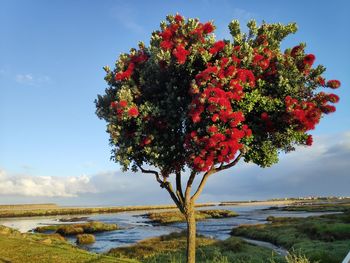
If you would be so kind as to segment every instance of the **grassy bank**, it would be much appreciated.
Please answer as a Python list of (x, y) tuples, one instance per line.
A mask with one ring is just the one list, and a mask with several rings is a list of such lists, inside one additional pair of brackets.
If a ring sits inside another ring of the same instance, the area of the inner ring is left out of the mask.
[[(219, 241), (199, 236), (197, 238), (197, 262), (208, 263), (216, 262), (217, 263), (227, 263), (231, 262), (240, 263), (264, 263), (273, 261), (277, 263), (282, 262), (286, 262), (281, 256), (272, 256), (272, 250), (252, 245), (251, 245), (238, 238), (233, 237), (223, 241)], [(178, 263), (186, 262), (186, 255), (185, 251), (186, 245), (186, 240), (185, 233), (172, 233), (172, 234), (155, 238), (144, 240), (132, 246), (112, 249), (108, 254), (112, 256), (134, 258), (145, 263), (165, 262)]]
[[(32, 205), (21, 205), (21, 209), (18, 209), (18, 206), (7, 206), (0, 207), (0, 218), (17, 217), (23, 217), (44, 216), (67, 215), (97, 214), (108, 213), (114, 213), (132, 211), (150, 210), (165, 209), (177, 209), (175, 205), (164, 205), (142, 206), (131, 206), (109, 207), (93, 207), (89, 208), (73, 207), (58, 207), (50, 205), (50, 206), (43, 208), (39, 205), (39, 207)], [(197, 204), (196, 207), (200, 207), (211, 206), (216, 205), (212, 203), (204, 203), (202, 204)]]
[(287, 206), (282, 208), (282, 210), (287, 211), (296, 211), (317, 212), (344, 212), (350, 210), (350, 201), (345, 201), (343, 202), (323, 203), (303, 203), (303, 204)]
[(9, 263), (9, 262), (14, 263), (64, 263), (113, 263), (117, 262), (126, 263), (136, 263), (140, 261), (123, 258), (117, 258), (109, 256), (90, 253), (84, 250), (79, 249), (71, 245), (60, 236), (56, 235), (30, 234), (29, 233), (23, 234), (17, 231), (0, 225), (0, 262)]
[[(151, 219), (153, 223), (166, 224), (185, 221), (185, 216), (184, 218), (183, 214), (178, 211), (165, 211), (163, 212), (151, 212), (144, 215), (145, 216), (150, 219)], [(238, 214), (232, 211), (228, 210), (197, 210), (195, 214), (196, 218), (197, 221), (202, 220), (213, 218), (222, 218), (233, 217), (238, 216)]]
[(75, 224), (62, 224), (58, 225), (40, 226), (34, 229), (35, 232), (43, 233), (48, 232), (55, 232), (62, 235), (66, 235), (87, 234), (102, 232), (109, 231), (113, 231), (119, 229), (117, 225), (115, 224), (106, 224), (101, 222), (95, 221), (90, 222)]
[(268, 217), (272, 224), (249, 225), (241, 226), (232, 230), (232, 235), (246, 237), (259, 240), (267, 241), (291, 250), (299, 251), (313, 261), (318, 261), (321, 263), (336, 263), (341, 262), (348, 252), (350, 247), (350, 215), (349, 211), (343, 214), (331, 215), (326, 215), (317, 217), (299, 218), (280, 218)]

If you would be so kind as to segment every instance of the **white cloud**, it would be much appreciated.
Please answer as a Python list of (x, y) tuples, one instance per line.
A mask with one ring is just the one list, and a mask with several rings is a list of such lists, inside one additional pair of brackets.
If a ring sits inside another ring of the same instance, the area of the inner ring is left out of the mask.
[(96, 191), (94, 187), (90, 182), (90, 178), (84, 175), (75, 177), (64, 177), (42, 176), (18, 175), (13, 175), (9, 176), (4, 170), (0, 170), (0, 195), (16, 195), (21, 196), (44, 197), (75, 197), (79, 194)]
[(25, 73), (27, 74), (17, 74), (15, 77), (15, 81), (20, 84), (29, 85), (38, 85), (50, 82), (50, 78), (47, 76), (33, 76), (33, 74), (29, 73)]

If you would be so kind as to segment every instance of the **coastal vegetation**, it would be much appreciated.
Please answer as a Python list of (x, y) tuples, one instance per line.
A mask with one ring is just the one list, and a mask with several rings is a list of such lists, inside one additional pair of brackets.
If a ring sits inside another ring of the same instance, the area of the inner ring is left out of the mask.
[(87, 244), (91, 244), (95, 242), (96, 240), (94, 235), (90, 234), (78, 234), (76, 238), (76, 243), (82, 245)]
[[(184, 215), (179, 211), (174, 210), (172, 211), (152, 212), (145, 214), (146, 217), (150, 219), (153, 223), (166, 224), (178, 222), (185, 222), (186, 220)], [(221, 210), (217, 209), (215, 210), (197, 210), (195, 213), (196, 220), (203, 220), (213, 218), (222, 218), (233, 217), (238, 216), (238, 214), (232, 211), (228, 210)]]
[(122, 257), (118, 258), (105, 255), (92, 253), (78, 248), (65, 241), (63, 237), (57, 234), (50, 235), (44, 234), (20, 233), (19, 231), (0, 225), (0, 262), (23, 263), (23, 262), (32, 263), (102, 263), (113, 263), (117, 262), (124, 263), (137, 263), (140, 261), (123, 258)]
[(350, 243), (350, 213), (348, 211), (342, 214), (335, 214), (304, 218), (283, 218), (269, 217), (266, 219), (272, 223), (268, 224), (248, 225), (242, 225), (232, 230), (231, 234), (235, 236), (241, 236), (259, 240), (267, 241), (279, 246), (292, 250), (299, 251), (312, 261), (317, 261), (321, 263), (334, 263), (341, 262), (349, 251)]
[[(209, 263), (213, 262), (222, 263), (234, 262), (241, 263), (258, 263), (269, 262), (273, 259), (276, 262), (285, 262), (281, 256), (273, 255), (273, 252), (269, 249), (251, 245), (239, 238), (232, 237), (223, 241), (219, 241), (198, 235), (196, 245), (197, 251), (196, 253), (198, 262)], [(107, 253), (112, 256), (133, 258), (145, 263), (166, 262), (181, 263), (186, 261), (186, 235), (185, 231), (180, 233), (172, 233), (168, 235), (143, 240), (132, 246), (117, 248), (111, 250)]]
[[(77, 215), (92, 214), (115, 213), (133, 211), (151, 210), (166, 209), (174, 209), (177, 207), (174, 205), (163, 205), (141, 206), (126, 206), (104, 207), (60, 207), (53, 204), (49, 204), (48, 206), (21, 205), (20, 206), (14, 205), (8, 205), (0, 206), (0, 218), (17, 217), (23, 217), (44, 216), (67, 215)], [(201, 204), (197, 204), (196, 207), (203, 207), (216, 205), (213, 203), (203, 203)]]
[(102, 232), (107, 231), (113, 231), (118, 229), (119, 227), (115, 224), (108, 224), (97, 221), (91, 221), (91, 222), (75, 224), (62, 224), (56, 225), (40, 226), (35, 228), (34, 231), (37, 232), (41, 233), (50, 232), (54, 232), (60, 234), (64, 236), (71, 235), (82, 234), (86, 233), (87, 234)]

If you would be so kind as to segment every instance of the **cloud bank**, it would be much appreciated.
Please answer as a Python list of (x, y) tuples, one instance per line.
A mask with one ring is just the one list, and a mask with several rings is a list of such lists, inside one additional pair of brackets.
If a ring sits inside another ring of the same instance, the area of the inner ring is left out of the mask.
[[(214, 175), (209, 179), (199, 201), (247, 200), (299, 196), (324, 196), (329, 195), (350, 196), (350, 177), (347, 173), (350, 169), (350, 132), (337, 135), (316, 137), (314, 147), (299, 147), (295, 152), (280, 155), (280, 162), (272, 167), (263, 169), (255, 165), (242, 162), (238, 166)], [(108, 171), (89, 176), (64, 177), (17, 175), (9, 175), (0, 170), (0, 203), (23, 202), (46, 202), (49, 197), (51, 202), (69, 205), (125, 205), (167, 203), (172, 202), (165, 190), (159, 187), (152, 175), (135, 174), (130, 172), (123, 173), (119, 171)], [(183, 182), (188, 178), (185, 174)], [(196, 179), (197, 184), (200, 178)]]
[(75, 197), (82, 193), (91, 192), (96, 192), (93, 186), (90, 182), (90, 178), (86, 176), (68, 177), (39, 176), (19, 175), (9, 176), (4, 170), (0, 170), (0, 191), (1, 195), (35, 196), (36, 197)]

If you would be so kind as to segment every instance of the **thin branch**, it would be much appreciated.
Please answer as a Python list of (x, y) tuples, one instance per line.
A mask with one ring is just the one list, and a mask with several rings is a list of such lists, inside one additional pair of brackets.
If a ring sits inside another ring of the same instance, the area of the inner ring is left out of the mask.
[(165, 188), (168, 192), (175, 203), (182, 213), (184, 210), (183, 206), (182, 204), (175, 194), (172, 187), (171, 183), (169, 181), (168, 182), (164, 176), (162, 181), (158, 172), (153, 170), (147, 170), (141, 167), (141, 165), (138, 165), (137, 163), (137, 165), (141, 171), (142, 172), (148, 174), (154, 174), (158, 183), (159, 183), (161, 188)]
[(185, 193), (185, 205), (189, 204), (191, 198), (190, 196), (191, 192), (191, 188), (194, 180), (195, 178), (196, 172), (194, 171), (192, 171), (187, 183)]
[(162, 188), (165, 188), (161, 185), (163, 185), (163, 181), (161, 180), (158, 172), (153, 170), (147, 170), (141, 167), (141, 165), (137, 164), (137, 165), (141, 171), (142, 172), (148, 174), (154, 174), (156, 178), (157, 182), (159, 182), (160, 183)]
[(214, 169), (216, 170), (216, 172), (230, 168), (234, 166), (238, 163), (242, 156), (243, 156), (244, 152), (241, 152), (236, 158), (235, 160), (234, 160), (230, 163), (226, 165), (222, 165), (218, 168)]
[(220, 165), (220, 167), (216, 168), (213, 167), (203, 175), (202, 179), (196, 191), (192, 197), (191, 196), (191, 201), (196, 202), (194, 201), (198, 198), (202, 191), (210, 175), (220, 171), (223, 170), (230, 168), (237, 164), (238, 162), (241, 158), (243, 154), (243, 152), (241, 152), (236, 158), (235, 160), (230, 163), (226, 165)]
[(176, 189), (177, 189), (176, 193), (178, 197), (178, 199), (182, 202), (180, 203), (184, 203), (184, 197), (182, 188), (181, 177), (181, 171), (177, 171), (176, 174)]

